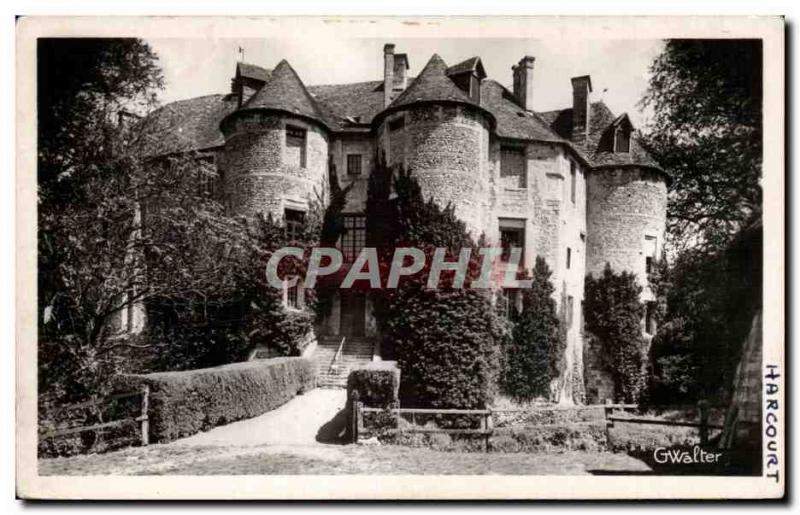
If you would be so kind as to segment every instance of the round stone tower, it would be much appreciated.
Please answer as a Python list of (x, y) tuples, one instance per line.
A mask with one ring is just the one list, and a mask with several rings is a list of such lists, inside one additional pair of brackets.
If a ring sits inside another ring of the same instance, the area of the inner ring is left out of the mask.
[(384, 110), (373, 122), (378, 137), (378, 147), (383, 153), (389, 166), (401, 166), (412, 172), (419, 182), (425, 196), (444, 206), (450, 203), (455, 206), (457, 215), (476, 238), (485, 230), (489, 193), (489, 173), (487, 167), (489, 147), (489, 135), (495, 122), (493, 115), (483, 108), (447, 76), (447, 66), (438, 55), (434, 55), (413, 83)]
[(596, 167), (587, 177), (587, 215), (586, 274), (601, 275), (607, 263), (617, 272), (626, 271), (634, 273), (644, 288), (642, 300), (649, 300), (653, 297), (647, 286), (647, 271), (649, 266), (660, 258), (665, 232), (668, 177), (659, 169), (641, 166)]
[(329, 129), (320, 109), (288, 62), (282, 60), (262, 88), (238, 109), (222, 120), (220, 128), (225, 137), (225, 152), (220, 166), (223, 176), (226, 202), (234, 213), (252, 216), (258, 213), (270, 214), (280, 220), (288, 209), (307, 211), (309, 199), (326, 196), (328, 176), (328, 153)]

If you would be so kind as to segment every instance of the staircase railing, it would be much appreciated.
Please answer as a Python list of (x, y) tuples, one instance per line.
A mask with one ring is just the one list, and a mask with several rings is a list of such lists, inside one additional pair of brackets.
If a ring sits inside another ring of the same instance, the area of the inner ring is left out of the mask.
[(343, 337), (339, 345), (329, 368), (329, 372), (335, 370), (337, 367), (337, 363), (341, 358), (346, 338), (347, 337)]

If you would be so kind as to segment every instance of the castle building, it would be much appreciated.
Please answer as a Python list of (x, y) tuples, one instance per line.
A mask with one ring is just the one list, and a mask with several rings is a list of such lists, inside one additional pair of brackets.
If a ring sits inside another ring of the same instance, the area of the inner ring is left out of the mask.
[[(583, 360), (582, 311), (585, 274), (600, 274), (608, 262), (615, 271), (627, 270), (638, 276), (649, 311), (642, 328), (646, 334), (655, 331), (651, 318), (653, 295), (647, 284), (647, 271), (660, 254), (664, 239), (668, 176), (632, 135), (634, 129), (627, 114), (615, 116), (603, 102), (591, 102), (592, 82), (588, 75), (571, 79), (573, 105), (557, 111), (533, 112), (535, 59), (525, 55), (512, 70), (511, 90), (487, 77), (480, 56), (449, 66), (437, 54), (412, 78), (408, 57), (387, 43), (383, 51), (384, 73), (381, 80), (349, 84), (307, 86), (285, 59), (270, 70), (239, 62), (229, 92), (170, 103), (150, 115), (147, 122), (160, 134), (149, 150), (150, 156), (197, 150), (215, 163), (220, 177), (215, 186), (229, 211), (246, 216), (261, 212), (285, 219), (288, 227), (302, 222), (312, 198), (325, 198), (330, 190), (328, 168), (333, 163), (340, 186), (352, 185), (345, 210), (348, 232), (339, 242), (345, 258), (356, 256), (364, 242), (367, 181), (376, 155), (382, 152), (389, 166), (402, 165), (416, 176), (425, 196), (443, 205), (451, 203), (475, 238), (483, 233), (490, 244), (522, 248), (524, 267), (532, 268), (536, 256), (543, 256), (551, 267), (559, 304), (568, 322), (567, 371), (559, 386), (561, 400), (571, 400), (571, 374), (585, 374), (589, 400), (610, 399), (610, 380)], [(376, 330), (368, 299), (343, 289), (318, 336), (373, 337)], [(506, 291), (497, 296), (510, 309), (515, 309), (516, 291)], [(290, 291), (285, 297), (291, 309), (301, 302), (302, 295)]]

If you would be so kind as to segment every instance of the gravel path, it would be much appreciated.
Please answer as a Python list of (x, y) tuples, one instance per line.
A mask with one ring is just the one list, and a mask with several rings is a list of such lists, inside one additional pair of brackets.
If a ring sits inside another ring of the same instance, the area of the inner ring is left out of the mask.
[(265, 445), (321, 445), (318, 439), (327, 440), (335, 439), (336, 435), (323, 430), (327, 426), (339, 426), (343, 429), (343, 418), (340, 424), (329, 424), (333, 420), (344, 416), (339, 412), (345, 408), (346, 400), (346, 389), (315, 389), (297, 397), (280, 407), (257, 417), (228, 424), (172, 442), (170, 445), (191, 446), (219, 446), (242, 445), (246, 446)]

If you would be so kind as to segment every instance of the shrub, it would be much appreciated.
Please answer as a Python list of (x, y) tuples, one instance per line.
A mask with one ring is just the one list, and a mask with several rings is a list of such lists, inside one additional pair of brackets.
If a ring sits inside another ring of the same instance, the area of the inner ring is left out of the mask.
[(643, 315), (643, 306), (639, 299), (641, 288), (637, 283), (635, 275), (627, 272), (616, 274), (607, 263), (602, 276), (596, 279), (591, 274), (586, 278), (585, 289), (585, 322), (587, 331), (599, 342), (601, 365), (613, 378), (615, 398), (627, 402), (638, 402), (644, 386), (643, 367), (643, 342), (641, 322)]
[(351, 371), (348, 377), (347, 384), (348, 399), (354, 399), (353, 394), (358, 393), (358, 400), (366, 406), (383, 408), (398, 403), (398, 397), (400, 382), (400, 370), (393, 362), (378, 362)]
[(559, 365), (563, 358), (559, 320), (556, 313), (556, 304), (553, 298), (554, 288), (550, 280), (552, 273), (542, 257), (536, 257), (531, 288), (522, 290), (522, 310), (514, 319), (514, 325), (510, 344), (505, 349), (503, 388), (508, 395), (519, 401), (528, 401), (540, 396), (549, 397), (550, 382), (560, 374)]
[[(373, 293), (376, 316), (384, 341), (383, 355), (395, 359), (402, 371), (400, 393), (403, 405), (412, 407), (477, 408), (489, 404), (494, 392), (498, 367), (498, 346), (503, 332), (487, 291), (446, 287), (453, 276), (452, 272), (441, 277), (444, 288), (427, 289), (428, 267), (421, 271), (400, 281), (398, 288), (381, 290)], [(370, 183), (367, 207), (367, 240), (380, 249), (390, 250), (396, 247), (415, 246), (427, 254), (426, 263), (430, 265), (434, 247), (449, 249), (448, 259), (452, 261), (462, 248), (475, 248), (463, 222), (456, 217), (453, 206), (442, 208), (430, 200), (424, 200), (418, 183), (410, 173), (399, 170), (394, 181), (396, 199), (390, 200), (386, 196), (391, 189), (387, 186), (392, 176), (387, 169), (379, 167)], [(477, 253), (473, 251), (466, 283), (476, 276), (479, 267)], [(379, 227), (370, 226), (377, 220)]]
[(238, 420), (254, 417), (276, 408), (290, 400), (297, 394), (313, 388), (315, 383), (315, 370), (311, 361), (304, 358), (275, 358), (224, 365), (219, 367), (180, 372), (164, 372), (142, 375), (124, 375), (116, 378), (117, 388), (122, 390), (137, 389), (146, 384), (150, 389), (150, 441), (166, 442)]

